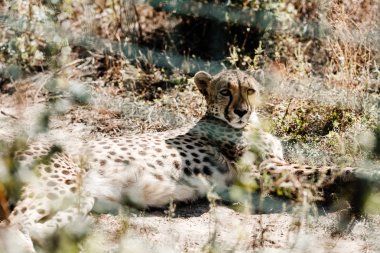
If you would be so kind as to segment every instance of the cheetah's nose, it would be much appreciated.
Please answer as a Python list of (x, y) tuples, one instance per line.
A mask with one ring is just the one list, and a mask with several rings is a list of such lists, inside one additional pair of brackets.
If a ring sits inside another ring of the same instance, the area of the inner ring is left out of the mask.
[(243, 109), (236, 109), (235, 108), (234, 113), (240, 117), (243, 117), (248, 111), (249, 110)]

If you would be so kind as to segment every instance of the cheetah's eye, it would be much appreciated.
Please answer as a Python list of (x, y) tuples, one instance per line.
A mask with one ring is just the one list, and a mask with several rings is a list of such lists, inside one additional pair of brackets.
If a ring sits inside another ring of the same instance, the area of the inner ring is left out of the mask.
[(256, 91), (253, 89), (248, 89), (247, 92), (248, 95), (253, 95)]
[(219, 93), (224, 96), (229, 96), (230, 95), (230, 91), (228, 89), (224, 89), (219, 92)]

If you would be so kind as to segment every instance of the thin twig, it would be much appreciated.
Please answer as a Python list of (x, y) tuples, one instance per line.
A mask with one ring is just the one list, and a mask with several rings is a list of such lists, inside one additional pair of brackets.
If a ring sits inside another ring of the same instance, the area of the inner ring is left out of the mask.
[(123, 34), (124, 29), (123, 28), (123, 18), (122, 14), (124, 7), (124, 0), (119, 0), (119, 16), (120, 30)]
[(86, 61), (86, 59), (79, 59), (75, 60), (63, 66), (59, 69), (54, 72), (54, 74), (58, 74), (59, 73), (65, 69), (69, 67), (78, 63), (80, 63)]
[[(116, 9), (116, 6), (114, 0), (112, 0), (112, 7), (116, 21), (117, 21), (117, 27), (118, 29), (115, 30), (114, 37), (118, 41), (120, 42), (120, 38), (118, 34), (118, 30), (120, 29), (121, 32), (122, 27), (120, 18), (118, 13)], [(118, 7), (121, 8), (121, 6)], [(120, 5), (120, 2), (119, 3)]]
[(142, 40), (142, 29), (140, 23), (140, 17), (136, 7), (136, 4), (134, 0), (132, 0), (132, 4), (136, 17), (136, 19), (138, 27), (138, 41), (141, 42)]
[(37, 90), (34, 96), (33, 102), (34, 101), (35, 102), (36, 101), (39, 94), (44, 86), (45, 86), (49, 79), (50, 80), (53, 76), (53, 74), (49, 73), (51, 74), (48, 74), (44, 81), (42, 81)]
[(2, 110), (0, 110), (0, 113), (4, 115), (5, 116), (11, 117), (11, 118), (15, 119), (19, 119), (19, 118), (15, 116), (5, 112)]
[(77, 59), (63, 66), (57, 70), (52, 73), (48, 74), (44, 81), (42, 81), (36, 92), (34, 96), (34, 100), (35, 102), (37, 98), (42, 89), (50, 79), (64, 70), (69, 67), (82, 62), (86, 60), (84, 59)]
[(294, 98), (290, 98), (288, 105), (284, 114), (282, 118), (282, 121), (284, 121), (285, 117), (288, 115), (290, 106), (293, 99)]

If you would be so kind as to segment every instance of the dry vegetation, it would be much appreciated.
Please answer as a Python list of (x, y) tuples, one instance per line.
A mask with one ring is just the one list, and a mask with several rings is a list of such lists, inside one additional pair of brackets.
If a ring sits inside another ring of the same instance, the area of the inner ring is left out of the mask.
[[(94, 138), (100, 135), (120, 136), (128, 132), (162, 131), (194, 122), (204, 113), (204, 101), (192, 84), (191, 77), (197, 70), (204, 69), (213, 73), (223, 68), (264, 69), (267, 76), (262, 106), (258, 108), (263, 127), (282, 138), (287, 159), (314, 165), (330, 164), (356, 166), (377, 169), (380, 163), (379, 105), (380, 97), (380, 0), (312, 1), (295, 0), (259, 1), (215, 1), (124, 1), (120, 0), (68, 1), (67, 0), (0, 1), (0, 155), (0, 218), (5, 219), (17, 200), (19, 185), (15, 179), (11, 160), (15, 148), (32, 139), (43, 138), (57, 141)], [(283, 202), (267, 208), (268, 214), (237, 213), (231, 209), (243, 209), (235, 204), (228, 206), (216, 205), (213, 195), (206, 200), (188, 205), (171, 206), (168, 210), (150, 210), (143, 212), (126, 208), (119, 211), (117, 216), (93, 214), (94, 224), (89, 233), (66, 231), (55, 236), (41, 252), (133, 252), (379, 252), (380, 196), (374, 191), (367, 199), (364, 210), (367, 215), (359, 221), (353, 221), (354, 228), (346, 234), (334, 233), (340, 229), (338, 218), (344, 210), (330, 211), (311, 205), (295, 205), (291, 211), (281, 213)]]

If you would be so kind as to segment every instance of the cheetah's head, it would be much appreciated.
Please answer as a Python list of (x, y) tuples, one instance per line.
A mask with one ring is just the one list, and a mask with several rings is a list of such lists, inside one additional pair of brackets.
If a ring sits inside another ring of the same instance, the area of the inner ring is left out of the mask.
[[(207, 102), (207, 114), (225, 121), (234, 128), (244, 128), (248, 123), (254, 106), (258, 100), (258, 94), (260, 89), (260, 85), (256, 79), (252, 76), (240, 70), (225, 70), (214, 76), (202, 71), (197, 72), (194, 77), (194, 80), (198, 88), (205, 97)], [(262, 76), (262, 71), (255, 76)]]

